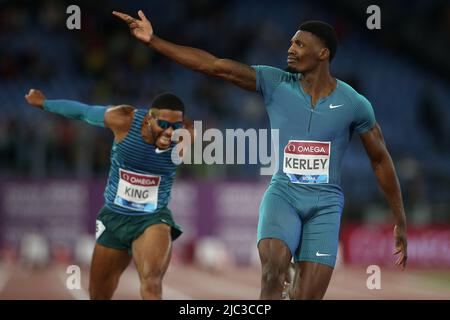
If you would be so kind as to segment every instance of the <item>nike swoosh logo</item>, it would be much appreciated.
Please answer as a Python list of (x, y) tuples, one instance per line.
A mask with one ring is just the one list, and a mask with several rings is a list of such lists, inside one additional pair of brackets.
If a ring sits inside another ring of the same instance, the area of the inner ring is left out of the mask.
[(166, 152), (172, 149), (173, 148), (170, 148), (162, 150), (158, 148), (156, 148), (155, 151), (155, 153), (159, 154), (162, 153)]
[(341, 106), (343, 106), (343, 104), (337, 105), (330, 104), (329, 107), (330, 109), (337, 108)]
[(317, 258), (318, 257), (322, 257), (331, 256), (330, 254), (325, 254), (317, 252), (316, 253)]

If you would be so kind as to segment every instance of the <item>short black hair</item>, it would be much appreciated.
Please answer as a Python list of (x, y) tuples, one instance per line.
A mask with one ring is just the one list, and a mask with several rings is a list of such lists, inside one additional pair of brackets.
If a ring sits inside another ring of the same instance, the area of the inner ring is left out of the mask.
[(177, 111), (181, 111), (184, 115), (185, 109), (184, 104), (180, 98), (173, 94), (169, 92), (165, 92), (156, 96), (152, 101), (150, 109), (152, 108), (161, 109), (167, 109)]
[(299, 30), (310, 32), (320, 39), (321, 39), (325, 46), (330, 51), (329, 60), (330, 62), (334, 57), (337, 50), (337, 37), (336, 33), (334, 29), (330, 24), (320, 21), (314, 20), (310, 20), (312, 21), (307, 21), (303, 23), (299, 26)]

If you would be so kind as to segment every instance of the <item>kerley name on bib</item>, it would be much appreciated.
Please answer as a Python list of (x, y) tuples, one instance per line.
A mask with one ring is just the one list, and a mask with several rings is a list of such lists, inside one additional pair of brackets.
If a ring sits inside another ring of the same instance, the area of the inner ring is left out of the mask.
[(329, 183), (329, 167), (331, 146), (331, 142), (294, 140), (290, 140), (284, 149), (283, 171), (289, 178), (292, 183), (312, 184), (319, 183)]

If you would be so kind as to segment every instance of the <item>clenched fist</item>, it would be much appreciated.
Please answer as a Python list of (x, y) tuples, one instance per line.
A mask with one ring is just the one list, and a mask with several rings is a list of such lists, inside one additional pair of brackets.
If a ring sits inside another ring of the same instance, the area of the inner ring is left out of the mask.
[(30, 89), (29, 93), (25, 95), (25, 98), (27, 102), (31, 105), (42, 109), (43, 107), (44, 102), (46, 98), (43, 93), (39, 90), (34, 89)]

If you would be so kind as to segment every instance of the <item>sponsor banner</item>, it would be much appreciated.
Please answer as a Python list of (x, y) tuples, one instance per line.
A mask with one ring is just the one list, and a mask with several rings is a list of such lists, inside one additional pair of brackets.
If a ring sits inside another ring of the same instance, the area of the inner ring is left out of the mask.
[[(74, 248), (81, 235), (90, 234), (93, 239), (102, 232), (102, 228), (96, 222), (96, 218), (104, 203), (104, 191), (107, 179), (101, 179), (88, 181), (43, 179), (39, 180), (4, 180), (0, 184), (0, 248), (9, 248), (18, 249), (25, 234), (38, 234), (45, 237), (51, 247), (64, 247), (70, 250)], [(197, 238), (214, 233), (217, 220), (214, 210), (215, 206), (212, 194), (215, 184), (214, 182), (203, 183), (180, 180), (174, 183), (171, 200), (169, 206), (173, 213), (174, 220), (183, 228), (184, 234), (174, 242), (174, 253), (181, 252)], [(121, 175), (125, 183), (133, 183), (146, 188), (157, 187), (159, 183), (156, 179), (130, 175), (126, 176)]]
[[(17, 247), (25, 234), (34, 233), (44, 235), (51, 245), (73, 247), (82, 234), (90, 233), (95, 240), (96, 217), (103, 204), (103, 194), (106, 180), (86, 181), (64, 180), (12, 181), (4, 180), (0, 183), (0, 246)], [(174, 251), (183, 256), (195, 241), (204, 237), (214, 237), (222, 242), (237, 263), (244, 264), (259, 263), (256, 242), (259, 206), (269, 181), (196, 181), (179, 179), (175, 182), (169, 207), (172, 211), (175, 221), (183, 227), (184, 234), (174, 242)], [(393, 266), (396, 258), (392, 254), (394, 249), (393, 226), (343, 225), (341, 229), (341, 243), (343, 262), (348, 264)], [(450, 268), (450, 225), (444, 226), (408, 227), (408, 266), (426, 268)], [(102, 230), (101, 226), (97, 226), (98, 236)]]
[[(346, 225), (342, 227), (341, 234), (341, 241), (343, 257), (345, 263), (359, 265), (369, 265), (374, 264), (386, 266), (393, 266), (397, 256), (393, 256), (394, 246), (393, 226)], [(429, 268), (450, 268), (450, 225), (434, 225), (420, 227), (408, 226), (408, 266), (412, 267)]]
[(330, 142), (308, 141), (294, 140), (290, 140), (284, 151), (287, 153), (297, 155), (311, 155), (320, 156), (318, 155), (328, 156), (330, 153)]
[(214, 198), (216, 202), (216, 218), (218, 222), (216, 232), (214, 236), (222, 240), (227, 248), (231, 253), (238, 264), (248, 264), (253, 263), (257, 254), (257, 231), (259, 212), (259, 206), (264, 193), (267, 188), (268, 181), (259, 183), (245, 182), (234, 182), (217, 184), (214, 190)]
[[(168, 206), (173, 213), (173, 217), (176, 223), (182, 226), (183, 230), (183, 234), (174, 243), (174, 248), (181, 247), (186, 244), (189, 245), (200, 233), (206, 233), (198, 228), (203, 227), (207, 230), (210, 230), (213, 223), (208, 219), (214, 219), (214, 216), (209, 216), (204, 217), (200, 221), (201, 213), (206, 210), (211, 210), (212, 205), (210, 196), (208, 196), (208, 186), (204, 187), (198, 183), (189, 182), (179, 179), (174, 183), (171, 195), (171, 199)], [(203, 209), (200, 205), (204, 205)]]
[(62, 247), (71, 247), (80, 236), (86, 232), (84, 221), (89, 203), (89, 194), (88, 185), (82, 182), (62, 180), (41, 180), (39, 181), (4, 181), (0, 186), (0, 223), (1, 229), (0, 244), (6, 244), (10, 247), (18, 248), (24, 235), (37, 234), (44, 236), (51, 245)]

